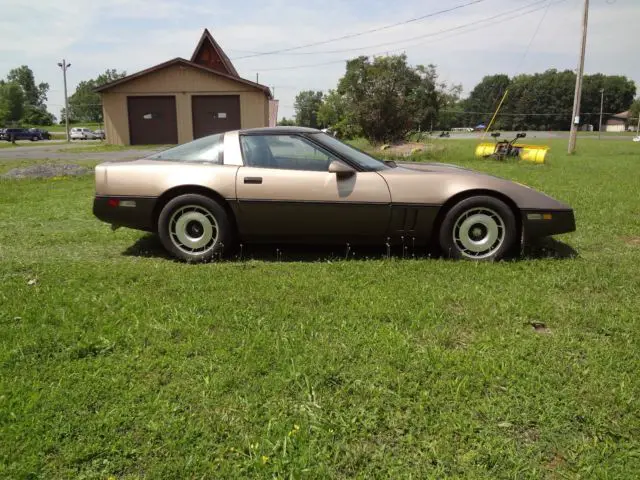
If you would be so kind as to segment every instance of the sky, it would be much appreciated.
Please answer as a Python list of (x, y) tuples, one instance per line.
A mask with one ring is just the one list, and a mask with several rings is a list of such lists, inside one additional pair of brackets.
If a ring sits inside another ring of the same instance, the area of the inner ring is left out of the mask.
[[(584, 0), (328, 0), (308, 2), (297, 0), (82, 0), (37, 0), (29, 2), (27, 9), (23, 0), (3, 0), (0, 20), (0, 77), (4, 78), (10, 69), (26, 64), (33, 70), (37, 81), (50, 83), (48, 109), (58, 117), (64, 102), (62, 71), (57, 65), (64, 57), (71, 65), (67, 73), (69, 94), (73, 93), (78, 82), (92, 78), (111, 68), (132, 73), (176, 57), (190, 58), (204, 28), (208, 28), (231, 59), (242, 77), (255, 81), (258, 73), (260, 83), (274, 88), (276, 98), (280, 100), (279, 117), (292, 117), (295, 95), (302, 90), (328, 90), (335, 87), (345, 68), (345, 60), (361, 55), (406, 54), (411, 64), (435, 64), (442, 82), (462, 84), (465, 95), (486, 75), (498, 73), (514, 74), (539, 72), (550, 68), (575, 70), (577, 66)], [(623, 74), (634, 80), (640, 89), (640, 60), (637, 29), (640, 18), (640, 0), (591, 0), (585, 73)], [(292, 48), (318, 42), (328, 43), (273, 55), (250, 55)], [(459, 6), (456, 10), (389, 28), (384, 27)], [(381, 28), (382, 30), (335, 41), (328, 40)]]

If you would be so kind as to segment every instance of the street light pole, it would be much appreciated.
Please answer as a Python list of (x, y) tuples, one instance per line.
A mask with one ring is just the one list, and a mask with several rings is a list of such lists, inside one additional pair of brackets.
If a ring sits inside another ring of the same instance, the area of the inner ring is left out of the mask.
[(571, 128), (569, 140), (568, 153), (571, 154), (575, 153), (576, 147), (577, 135), (580, 118), (580, 107), (582, 88), (582, 83), (584, 71), (584, 65), (586, 49), (589, 6), (589, 0), (585, 0), (584, 7), (582, 34), (581, 48), (577, 74), (574, 98), (573, 114), (571, 121)]
[(598, 138), (601, 139), (602, 124), (603, 116), (604, 93), (604, 88), (600, 88), (601, 97), (600, 116), (599, 123), (599, 127), (598, 134), (599, 132)]
[(69, 112), (68, 103), (67, 86), (66, 71), (72, 65), (66, 62), (64, 58), (61, 63), (58, 63), (58, 66), (62, 68), (63, 73), (64, 85), (65, 110), (65, 122), (67, 142), (70, 142), (69, 125)]

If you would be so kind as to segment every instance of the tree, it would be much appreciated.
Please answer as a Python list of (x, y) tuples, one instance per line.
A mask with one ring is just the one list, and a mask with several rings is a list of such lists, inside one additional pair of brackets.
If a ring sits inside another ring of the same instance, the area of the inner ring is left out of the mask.
[(404, 54), (394, 56), (376, 57), (372, 60), (364, 56), (348, 61), (345, 75), (340, 79), (337, 90), (346, 103), (346, 109), (356, 125), (369, 140), (376, 142), (397, 140), (403, 137), (413, 128), (424, 127), (434, 119), (439, 107), (435, 71), (435, 67), (410, 67)]
[(313, 128), (320, 128), (321, 125), (318, 122), (318, 112), (323, 100), (323, 93), (320, 91), (313, 91), (309, 90), (300, 92), (296, 97), (294, 105), (296, 116), (296, 125)]
[(49, 84), (43, 82), (37, 85), (36, 84), (33, 72), (28, 66), (24, 65), (11, 70), (7, 76), (8, 83), (18, 85), (22, 92), (23, 110), (20, 120), (22, 123), (38, 125), (47, 125), (52, 123), (54, 119), (53, 115), (48, 112), (46, 107), (47, 95), (49, 88)]
[(24, 113), (22, 117), (22, 122), (26, 124), (35, 125), (52, 125), (55, 121), (55, 116), (48, 111), (45, 106), (37, 107), (30, 105), (25, 105), (24, 109)]
[(457, 84), (449, 87), (443, 85), (439, 93), (439, 97), (438, 101), (440, 110), (439, 109), (437, 120), (437, 127), (444, 130), (448, 130), (454, 127), (461, 127), (467, 124), (465, 118), (463, 106), (460, 100), (463, 85)]
[(35, 107), (44, 107), (46, 101), (49, 88), (49, 84), (43, 82), (37, 85), (36, 85), (33, 72), (28, 66), (24, 65), (10, 71), (7, 76), (7, 81), (10, 83), (16, 83), (21, 87), (24, 95), (24, 100), (25, 104)]
[(279, 126), (295, 126), (296, 124), (295, 120), (286, 118), (287, 117), (283, 117), (277, 124)]
[(12, 123), (18, 123), (22, 117), (24, 109), (24, 94), (20, 86), (15, 83), (2, 81), (0, 84), (0, 125), (6, 125)]
[(469, 112), (468, 124), (474, 126), (479, 123), (483, 122), (488, 124), (491, 118), (491, 112), (495, 111), (503, 95), (511, 83), (509, 76), (504, 74), (497, 74), (484, 77), (479, 84), (474, 87), (469, 96), (463, 103), (465, 112)]
[(416, 76), (415, 80), (416, 84), (412, 89), (408, 99), (412, 102), (415, 110), (413, 117), (413, 122), (415, 127), (422, 131), (430, 131), (436, 122), (440, 108), (441, 92), (437, 89), (447, 87), (444, 85), (438, 85), (436, 69), (434, 65), (429, 65), (426, 67), (419, 65), (413, 70)]
[(511, 115), (501, 119), (501, 127), (513, 130), (547, 130), (551, 129), (556, 130), (567, 129), (569, 125), (573, 102), (573, 94), (575, 83), (575, 73), (569, 70), (561, 71), (551, 69), (541, 73), (537, 73), (533, 75), (519, 75), (512, 80), (508, 97), (503, 112)]
[[(481, 115), (473, 113), (469, 117), (475, 122), (479, 121), (488, 122), (505, 90), (510, 89), (493, 128), (555, 130), (567, 130), (570, 124), (576, 75), (572, 70), (558, 71), (553, 68), (541, 73), (519, 75), (511, 79), (505, 75), (495, 75), (486, 77), (476, 86), (467, 99), (463, 101), (464, 109), (468, 112), (485, 112)], [(581, 123), (598, 125), (601, 97), (600, 91), (604, 88), (604, 113), (617, 113), (627, 110), (635, 95), (636, 89), (634, 82), (623, 76), (606, 76), (602, 74), (584, 76), (581, 104)]]
[(329, 128), (340, 138), (353, 138), (362, 134), (356, 123), (351, 111), (348, 107), (346, 97), (335, 90), (330, 90), (326, 96), (318, 112), (318, 119), (319, 123)]
[[(102, 108), (100, 95), (95, 92), (95, 88), (110, 82), (126, 76), (126, 72), (119, 72), (114, 69), (109, 69), (96, 78), (80, 82), (76, 88), (74, 94), (69, 97), (69, 101), (70, 119), (87, 122), (100, 122), (102, 119)], [(62, 117), (66, 114), (63, 109)]]

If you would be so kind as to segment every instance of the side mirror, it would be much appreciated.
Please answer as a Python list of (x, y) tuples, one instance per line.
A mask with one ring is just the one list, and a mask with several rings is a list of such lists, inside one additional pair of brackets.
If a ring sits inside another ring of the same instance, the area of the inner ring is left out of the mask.
[(353, 168), (339, 161), (332, 161), (329, 166), (328, 171), (330, 173), (334, 173), (338, 176), (344, 177), (348, 177), (353, 175), (357, 172)]

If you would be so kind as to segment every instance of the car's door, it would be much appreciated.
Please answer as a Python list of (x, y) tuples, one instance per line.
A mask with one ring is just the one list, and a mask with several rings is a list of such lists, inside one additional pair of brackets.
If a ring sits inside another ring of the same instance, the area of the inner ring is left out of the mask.
[(237, 220), (241, 235), (246, 238), (297, 241), (355, 241), (378, 238), (382, 239), (386, 234), (390, 217), (390, 192), (384, 179), (377, 172), (354, 172), (350, 176), (328, 172), (329, 163), (338, 159), (335, 155), (301, 135), (289, 134), (266, 135), (241, 135), (240, 140), (244, 164), (237, 172), (236, 183), (236, 192), (238, 200)]

